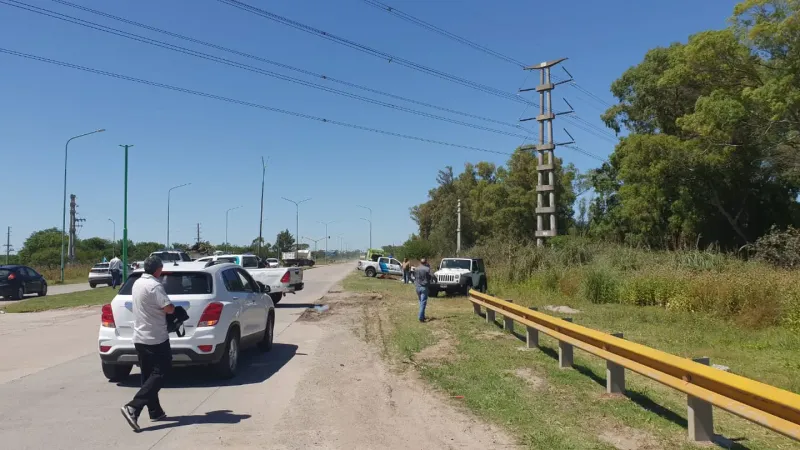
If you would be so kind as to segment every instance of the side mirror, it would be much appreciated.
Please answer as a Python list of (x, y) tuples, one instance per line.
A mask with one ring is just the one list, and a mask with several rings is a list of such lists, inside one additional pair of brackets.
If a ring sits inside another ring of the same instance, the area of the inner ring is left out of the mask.
[(270, 293), (271, 291), (270, 287), (266, 285), (265, 285), (259, 281), (257, 281), (257, 283), (262, 293)]

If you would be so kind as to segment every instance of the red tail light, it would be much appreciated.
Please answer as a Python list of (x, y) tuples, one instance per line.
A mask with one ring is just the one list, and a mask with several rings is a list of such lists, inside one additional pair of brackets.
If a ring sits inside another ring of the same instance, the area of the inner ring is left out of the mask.
[(99, 346), (100, 352), (104, 353), (108, 352), (111, 348), (111, 346), (105, 345), (101, 345)]
[(201, 352), (207, 353), (212, 351), (213, 346), (211, 345), (199, 345), (198, 348)]
[(7, 279), (10, 280), (14, 280), (16, 277), (17, 276), (13, 273), (9, 274), (11, 275), (8, 275)]
[(197, 327), (210, 327), (216, 325), (219, 321), (223, 308), (223, 304), (218, 302), (213, 302), (208, 304), (201, 315)]
[(115, 328), (115, 322), (111, 305), (106, 303), (102, 308), (101, 319), (101, 325), (104, 327)]
[(280, 280), (281, 283), (288, 283), (290, 280), (290, 274), (287, 270)]

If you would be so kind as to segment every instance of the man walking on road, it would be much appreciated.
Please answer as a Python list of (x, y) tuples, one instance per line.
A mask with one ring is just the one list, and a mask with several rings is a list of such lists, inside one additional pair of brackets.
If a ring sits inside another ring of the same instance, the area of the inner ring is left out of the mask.
[(112, 280), (112, 288), (116, 289), (117, 286), (121, 284), (121, 266), (122, 262), (116, 255), (109, 261), (109, 270), (111, 274)]
[(162, 271), (163, 263), (158, 257), (150, 256), (144, 262), (144, 273), (134, 284), (132, 288), (133, 335), (132, 340), (136, 349), (141, 370), (142, 386), (131, 401), (121, 408), (124, 417), (135, 431), (141, 431), (137, 419), (146, 405), (151, 421), (162, 420), (167, 417), (160, 404), (158, 394), (164, 383), (165, 377), (169, 371), (172, 358), (166, 319), (166, 314), (172, 314), (175, 310), (159, 280)]
[(426, 321), (425, 312), (428, 296), (429, 285), (431, 278), (431, 271), (426, 258), (422, 258), (420, 261), (420, 265), (416, 268), (415, 286), (419, 301), (419, 311), (418, 320), (423, 323)]

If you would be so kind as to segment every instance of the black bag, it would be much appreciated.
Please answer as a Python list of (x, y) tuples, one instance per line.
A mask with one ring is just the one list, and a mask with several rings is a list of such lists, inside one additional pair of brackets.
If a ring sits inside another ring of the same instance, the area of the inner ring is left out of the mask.
[(169, 333), (175, 332), (179, 338), (185, 336), (185, 330), (183, 326), (184, 322), (189, 319), (188, 313), (186, 311), (182, 306), (176, 306), (173, 314), (167, 314), (166, 316), (167, 328)]

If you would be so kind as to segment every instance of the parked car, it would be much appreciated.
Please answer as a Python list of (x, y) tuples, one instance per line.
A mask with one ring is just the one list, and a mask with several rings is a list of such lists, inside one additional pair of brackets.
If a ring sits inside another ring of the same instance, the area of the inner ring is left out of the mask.
[(270, 268), (276, 268), (280, 266), (280, 261), (276, 258), (267, 258), (266, 261), (267, 266)]
[(378, 274), (403, 276), (402, 265), (396, 258), (380, 257), (376, 261), (366, 260), (362, 260), (357, 263), (357, 269), (364, 272), (367, 277), (374, 277)]
[(46, 281), (43, 276), (30, 267), (19, 265), (0, 265), (0, 296), (11, 299), (20, 300), (27, 294), (36, 294), (44, 297), (47, 293), (48, 286)]
[[(185, 335), (179, 338), (174, 332), (169, 335), (173, 366), (194, 365), (210, 365), (222, 378), (231, 378), (237, 373), (240, 350), (257, 345), (263, 352), (272, 349), (275, 318), (274, 305), (269, 296), (269, 288), (257, 282), (242, 268), (230, 262), (210, 265), (194, 262), (182, 262), (175, 265), (165, 265), (160, 278), (170, 299), (175, 306), (182, 306), (189, 315), (189, 320), (184, 323)], [(132, 300), (131, 296), (133, 283), (145, 272), (138, 270), (131, 274), (111, 303), (103, 306), (98, 340), (102, 371), (109, 380), (118, 381), (127, 377), (138, 362), (136, 350), (132, 342), (133, 328)]]
[(109, 268), (109, 263), (105, 262), (106, 263), (98, 263), (93, 266), (90, 270), (88, 277), (88, 282), (91, 288), (95, 288), (97, 285), (104, 284), (111, 286), (112, 284), (112, 277)]
[(270, 288), (270, 296), (275, 304), (279, 303), (286, 294), (293, 293), (304, 289), (303, 274), (303, 269), (298, 267), (260, 268), (258, 257), (252, 254), (214, 254), (216, 255), (203, 257), (196, 260), (198, 262), (229, 262), (240, 266), (247, 270), (250, 275), (257, 281), (262, 283)]
[(473, 288), (481, 292), (486, 292), (488, 287), (487, 278), (483, 260), (478, 258), (444, 258), (441, 261), (437, 270), (434, 274), (434, 282), (429, 285), (429, 296), (436, 297), (441, 290), (447, 293), (461, 293), (465, 295)]
[(179, 250), (164, 249), (164, 250), (153, 252), (148, 256), (156, 256), (160, 258), (163, 263), (179, 261), (188, 262), (193, 260), (186, 252)]

